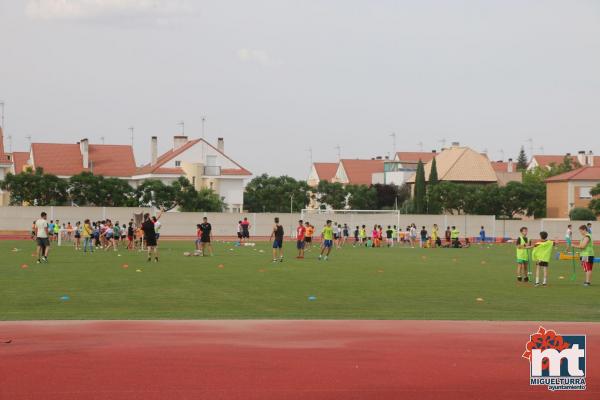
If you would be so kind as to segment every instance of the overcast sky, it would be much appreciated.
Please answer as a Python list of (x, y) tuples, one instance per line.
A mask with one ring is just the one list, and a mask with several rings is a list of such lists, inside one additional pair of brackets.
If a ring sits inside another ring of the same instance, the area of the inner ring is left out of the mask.
[(305, 179), (309, 168), (309, 146), (315, 161), (336, 161), (338, 144), (343, 158), (369, 157), (393, 153), (391, 132), (397, 132), (397, 150), (439, 149), (442, 140), (457, 141), (487, 153), (494, 159), (514, 157), (522, 144), (529, 150), (528, 138), (533, 139), (534, 152), (562, 154), (586, 149), (600, 154), (600, 1), (500, 1), (274, 0), (270, 1), (116, 0), (0, 0), (0, 99), (6, 103), (6, 131), (13, 136), (13, 150), (28, 150), (28, 135), (34, 141), (75, 142), (85, 136), (93, 143), (129, 143), (129, 126), (135, 126), (135, 148), (137, 164), (148, 162), (150, 136), (157, 135), (161, 152), (172, 145), (172, 136), (180, 131), (178, 122), (184, 120), (186, 135), (200, 137), (202, 117), (206, 115), (206, 135), (210, 142), (223, 135), (227, 153), (254, 173), (286, 174)]

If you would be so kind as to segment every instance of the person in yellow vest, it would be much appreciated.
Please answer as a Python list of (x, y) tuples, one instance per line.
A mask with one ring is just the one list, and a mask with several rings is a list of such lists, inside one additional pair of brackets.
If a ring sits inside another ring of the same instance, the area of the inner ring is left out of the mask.
[(517, 267), (517, 281), (529, 282), (528, 274), (529, 252), (528, 250), (532, 248), (530, 240), (527, 238), (528, 230), (525, 226), (520, 229), (520, 235), (516, 242), (517, 250), (516, 249)]
[(540, 269), (544, 268), (543, 269), (543, 277), (542, 286), (546, 286), (547, 284), (548, 267), (552, 256), (552, 252), (554, 245), (554, 241), (548, 240), (548, 233), (543, 230), (540, 234), (541, 241), (535, 244), (532, 253), (532, 259), (536, 264), (536, 269), (535, 286), (540, 286)]
[(457, 248), (461, 247), (460, 246), (460, 239), (459, 241), (460, 231), (454, 226), (452, 226), (451, 233), (451, 241), (452, 247)]
[(585, 273), (585, 277), (584, 286), (589, 287), (591, 284), (592, 272), (594, 261), (595, 255), (593, 241), (591, 233), (586, 225), (581, 225), (579, 228), (580, 234), (582, 235), (582, 239), (577, 246), (573, 247), (580, 249), (580, 258), (582, 267)]

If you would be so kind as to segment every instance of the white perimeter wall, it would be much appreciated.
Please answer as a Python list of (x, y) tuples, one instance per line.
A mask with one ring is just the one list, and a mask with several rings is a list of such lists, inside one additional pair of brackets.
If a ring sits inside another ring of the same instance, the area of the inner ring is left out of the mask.
[[(511, 221), (495, 220), (494, 216), (434, 215), (398, 215), (394, 213), (368, 214), (305, 214), (304, 219), (309, 221), (319, 230), (328, 218), (339, 223), (345, 223), (352, 227), (364, 224), (371, 229), (375, 223), (383, 226), (399, 224), (403, 227), (413, 222), (419, 227), (425, 225), (429, 231), (436, 222), (442, 231), (449, 225), (455, 225), (461, 232), (461, 236), (478, 236), (481, 225), (485, 226), (487, 236), (496, 237), (517, 237), (520, 226), (528, 226), (531, 239), (537, 238), (540, 230), (547, 230), (551, 239), (563, 239), (568, 221), (562, 220)], [(168, 212), (162, 218), (163, 226), (160, 232), (166, 235), (195, 235), (195, 225), (202, 222), (202, 217), (207, 216), (213, 225), (214, 234), (220, 236), (232, 236), (236, 234), (238, 221), (247, 216), (251, 223), (251, 234), (257, 236), (270, 236), (274, 217), (279, 217), (288, 237), (292, 234), (301, 216), (300, 213), (262, 213), (258, 214), (206, 213), (201, 212), (193, 213)], [(147, 212), (153, 213), (153, 210), (141, 208), (79, 207), (10, 207), (0, 207), (0, 231), (29, 231), (33, 221), (38, 218), (42, 211), (47, 211), (49, 219), (73, 223), (87, 219), (98, 220), (109, 218), (114, 221), (127, 222), (132, 218), (134, 213)], [(600, 222), (593, 222), (593, 230), (600, 239)], [(571, 222), (574, 228), (576, 238), (579, 237), (577, 229), (581, 221)]]

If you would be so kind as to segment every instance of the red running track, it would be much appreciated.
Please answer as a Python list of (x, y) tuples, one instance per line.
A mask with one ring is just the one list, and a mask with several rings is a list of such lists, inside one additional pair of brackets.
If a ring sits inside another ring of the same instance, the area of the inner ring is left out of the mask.
[(530, 334), (537, 330), (539, 323), (527, 322), (399, 321), (50, 321), (46, 322), (0, 322), (0, 339), (13, 339), (11, 344), (0, 344), (0, 399), (145, 399), (244, 399), (486, 399), (600, 399), (600, 323), (542, 323), (544, 327), (565, 334), (587, 333), (587, 374), (588, 390), (584, 392), (549, 392), (543, 387), (529, 387), (529, 361), (520, 358)]

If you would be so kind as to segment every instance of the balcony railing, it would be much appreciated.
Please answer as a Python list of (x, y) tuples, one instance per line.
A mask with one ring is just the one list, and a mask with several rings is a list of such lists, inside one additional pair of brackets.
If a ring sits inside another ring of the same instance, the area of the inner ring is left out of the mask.
[(204, 166), (203, 176), (220, 176), (221, 174), (221, 167), (219, 166)]

